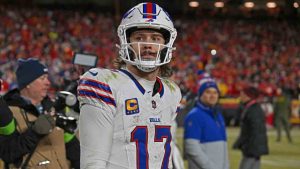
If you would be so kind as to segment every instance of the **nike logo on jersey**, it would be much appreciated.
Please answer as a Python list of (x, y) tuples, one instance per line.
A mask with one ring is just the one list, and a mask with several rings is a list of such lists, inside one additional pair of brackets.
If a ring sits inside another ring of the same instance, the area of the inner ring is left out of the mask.
[(93, 72), (89, 70), (88, 72), (92, 75), (95, 76), (97, 76), (98, 72)]

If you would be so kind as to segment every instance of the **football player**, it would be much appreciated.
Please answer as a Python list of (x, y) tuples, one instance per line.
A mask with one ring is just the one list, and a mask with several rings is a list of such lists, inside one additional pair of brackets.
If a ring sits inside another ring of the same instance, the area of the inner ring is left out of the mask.
[(165, 77), (171, 74), (168, 64), (171, 61), (173, 48), (173, 43), (176, 37), (177, 33), (169, 16), (161, 7), (153, 3), (141, 3), (129, 10), (123, 17), (121, 23), (118, 28), (118, 35), (120, 40), (119, 51), (119, 58), (117, 61), (118, 69), (114, 70), (95, 68), (89, 70), (80, 79), (78, 90), (78, 96), (80, 103), (80, 116), (79, 127), (81, 147), (81, 168), (85, 169), (89, 168), (94, 169), (104, 168), (109, 169), (163, 169), (172, 168), (171, 156), (172, 154), (172, 141), (171, 126), (174, 122), (181, 97), (180, 88)]

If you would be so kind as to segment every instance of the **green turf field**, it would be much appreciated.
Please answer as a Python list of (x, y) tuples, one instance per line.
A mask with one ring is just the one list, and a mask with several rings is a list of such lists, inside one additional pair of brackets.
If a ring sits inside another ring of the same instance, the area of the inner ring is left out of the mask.
[[(261, 169), (300, 169), (300, 127), (294, 127), (291, 131), (293, 142), (292, 144), (289, 144), (285, 136), (285, 133), (283, 133), (282, 142), (276, 142), (276, 133), (274, 129), (271, 129), (268, 131), (269, 147), (270, 152), (269, 155), (263, 156), (261, 160)], [(241, 152), (238, 150), (232, 150), (231, 148), (233, 143), (237, 137), (239, 133), (239, 128), (227, 128), (228, 142), (229, 153), (230, 163), (230, 169), (238, 169), (240, 158), (241, 160)], [(182, 143), (183, 129), (179, 128), (177, 132), (177, 137), (178, 145), (180, 146), (180, 150), (182, 150)], [(186, 169), (187, 169), (187, 165), (185, 161)]]

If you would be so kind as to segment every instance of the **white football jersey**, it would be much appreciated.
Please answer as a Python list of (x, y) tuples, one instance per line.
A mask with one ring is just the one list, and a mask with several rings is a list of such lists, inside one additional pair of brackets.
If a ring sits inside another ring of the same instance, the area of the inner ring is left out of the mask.
[[(111, 168), (148, 169), (165, 169), (172, 168), (171, 160), (172, 148), (171, 143), (172, 139), (171, 126), (175, 119), (181, 98), (180, 90), (178, 86), (169, 80), (158, 78), (151, 89), (144, 86), (142, 80), (132, 74), (128, 71), (123, 69), (117, 70), (113, 70), (94, 68), (85, 73), (80, 80), (78, 88), (78, 97), (81, 106), (88, 104), (98, 108), (99, 111), (94, 118), (98, 118), (99, 113), (106, 114), (105, 119), (109, 118), (108, 121), (112, 121), (113, 133), (111, 138), (107, 138), (112, 142), (110, 147), (106, 147), (109, 155), (106, 168), (113, 169)], [(83, 148), (86, 156), (94, 156), (86, 152), (98, 151), (97, 150), (103, 149), (101, 141), (97, 144), (97, 148), (89, 147), (89, 143), (98, 139), (92, 134), (80, 133), (80, 137), (85, 137), (81, 149)], [(99, 118), (96, 122), (92, 129), (86, 129), (85, 124), (79, 124), (81, 129), (84, 131), (94, 130), (96, 132), (99, 127), (99, 132), (103, 130), (103, 123), (101, 122), (103, 118)], [(90, 112), (81, 112), (82, 118), (89, 118), (87, 114)], [(83, 119), (79, 122), (88, 123)], [(106, 137), (104, 134), (102, 137)]]

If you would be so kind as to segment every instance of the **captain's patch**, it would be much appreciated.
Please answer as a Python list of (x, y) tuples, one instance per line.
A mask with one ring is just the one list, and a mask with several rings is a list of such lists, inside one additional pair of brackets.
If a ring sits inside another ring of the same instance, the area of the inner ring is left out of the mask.
[(139, 113), (139, 107), (137, 98), (131, 98), (133, 99), (129, 99), (125, 100), (125, 109), (126, 115), (130, 115)]

